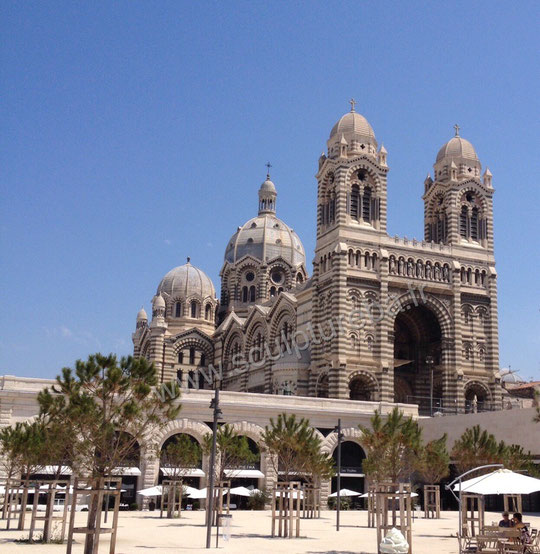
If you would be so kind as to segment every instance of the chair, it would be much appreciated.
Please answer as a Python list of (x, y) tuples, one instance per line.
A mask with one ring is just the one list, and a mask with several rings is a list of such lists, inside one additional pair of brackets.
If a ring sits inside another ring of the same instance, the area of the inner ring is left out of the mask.
[(474, 553), (478, 552), (478, 545), (475, 537), (471, 537), (469, 534), (468, 529), (464, 526), (461, 533), (457, 535), (458, 541), (460, 545), (460, 551), (465, 554)]

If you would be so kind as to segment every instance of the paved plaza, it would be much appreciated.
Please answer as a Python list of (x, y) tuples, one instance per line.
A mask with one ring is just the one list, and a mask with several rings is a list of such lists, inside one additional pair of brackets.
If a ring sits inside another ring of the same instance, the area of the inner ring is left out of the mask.
[[(321, 519), (301, 520), (301, 539), (270, 539), (271, 512), (233, 511), (232, 537), (228, 543), (220, 541), (220, 551), (245, 554), (249, 553), (360, 554), (376, 554), (376, 530), (367, 527), (367, 511), (341, 512), (342, 527), (339, 533), (335, 531), (335, 512), (323, 511)], [(160, 519), (158, 512), (127, 512), (120, 515), (116, 554), (176, 552), (204, 552), (205, 536), (204, 511), (183, 512), (181, 519), (175, 520)], [(413, 525), (413, 554), (455, 554), (458, 546), (456, 536), (458, 512), (443, 512), (440, 520), (426, 520), (422, 517), (416, 518)], [(0, 553), (5, 554), (31, 552), (35, 554), (65, 552), (65, 545), (27, 545), (13, 542), (16, 538), (27, 536), (27, 532), (2, 530), (0, 532)], [(526, 513), (525, 520), (534, 527), (540, 527), (540, 514), (531, 515)], [(499, 520), (500, 514), (486, 512), (486, 523)], [(83, 552), (81, 535), (74, 550), (74, 554)], [(108, 545), (105, 539), (99, 552), (108, 553)], [(77, 513), (78, 523), (83, 523), (85, 513)], [(0, 522), (1, 527), (5, 527), (5, 522)]]

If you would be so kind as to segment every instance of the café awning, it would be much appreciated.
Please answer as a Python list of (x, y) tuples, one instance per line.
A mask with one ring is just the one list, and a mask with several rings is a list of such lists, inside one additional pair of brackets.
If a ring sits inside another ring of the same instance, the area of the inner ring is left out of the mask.
[(260, 470), (252, 469), (225, 469), (224, 473), (227, 478), (263, 478), (265, 475)]
[(202, 469), (196, 468), (179, 468), (161, 467), (160, 470), (164, 476), (169, 477), (204, 477), (205, 475)]
[(535, 492), (540, 491), (540, 479), (535, 478), (505, 469), (499, 469), (488, 474), (484, 475), (462, 482), (460, 489), (459, 484), (455, 485), (453, 490), (469, 493), (484, 495), (511, 494), (529, 494)]
[(141, 470), (137, 467), (116, 467), (112, 472), (113, 475), (124, 476), (140, 476), (141, 474)]

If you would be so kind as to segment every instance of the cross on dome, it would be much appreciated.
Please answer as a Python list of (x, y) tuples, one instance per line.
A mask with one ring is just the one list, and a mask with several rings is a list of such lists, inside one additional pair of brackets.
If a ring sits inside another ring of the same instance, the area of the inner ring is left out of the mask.
[(459, 134), (460, 126), (457, 124), (454, 125), (455, 133), (455, 137), (459, 137), (460, 136)]
[(267, 167), (267, 179), (270, 179), (270, 169), (272, 166), (270, 162), (268, 162), (264, 165)]

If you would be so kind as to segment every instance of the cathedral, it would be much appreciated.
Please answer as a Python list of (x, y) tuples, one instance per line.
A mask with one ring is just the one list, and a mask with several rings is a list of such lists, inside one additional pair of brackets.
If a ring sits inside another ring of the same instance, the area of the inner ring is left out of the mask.
[(498, 354), (497, 287), (493, 240), (493, 178), (488, 168), (483, 171), (474, 147), (455, 130), (455, 135), (439, 149), (434, 165), (423, 183), (424, 241), (387, 235), (387, 150), (377, 141), (373, 128), (351, 100), (351, 109), (335, 123), (317, 167), (316, 245), (311, 276), (308, 272), (304, 247), (294, 229), (277, 217), (278, 191), (269, 174), (258, 190), (258, 213), (236, 230), (225, 246), (219, 299), (210, 277), (188, 261), (166, 273), (153, 296), (151, 320), (143, 308), (139, 311), (133, 336), (134, 354), (154, 362), (164, 382), (177, 379), (183, 388), (212, 388), (212, 376), (218, 375), (222, 390), (252, 393), (416, 404), (420, 414), (455, 413), (500, 409), (502, 400)]

